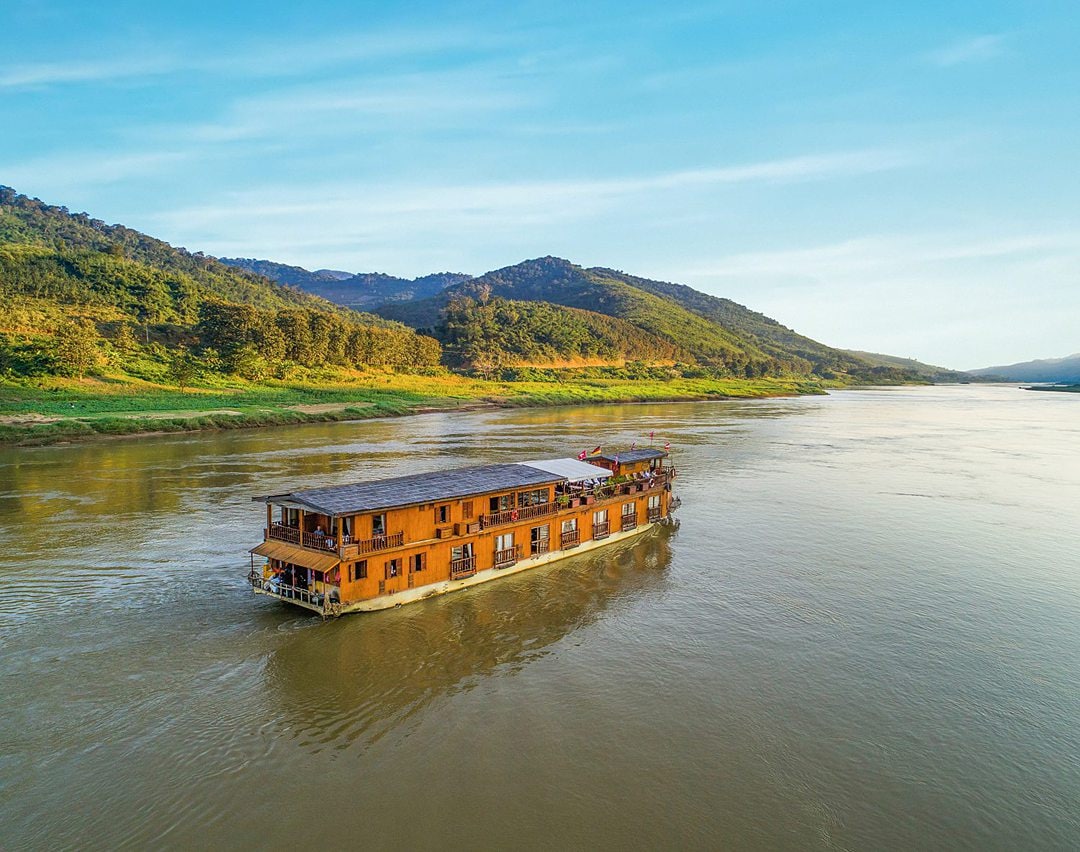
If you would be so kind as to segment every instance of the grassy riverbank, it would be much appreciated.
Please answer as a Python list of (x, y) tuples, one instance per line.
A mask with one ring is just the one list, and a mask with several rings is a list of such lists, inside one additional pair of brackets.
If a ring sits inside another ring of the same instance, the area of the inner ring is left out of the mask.
[(426, 374), (383, 371), (341, 373), (322, 379), (253, 383), (235, 380), (184, 390), (120, 375), (77, 379), (56, 378), (0, 383), (0, 444), (35, 445), (100, 436), (238, 428), (357, 419), (479, 407), (515, 407), (602, 403), (760, 397), (821, 393), (829, 383), (807, 379), (649, 378), (614, 378), (570, 370), (523, 381), (483, 380), (435, 370)]

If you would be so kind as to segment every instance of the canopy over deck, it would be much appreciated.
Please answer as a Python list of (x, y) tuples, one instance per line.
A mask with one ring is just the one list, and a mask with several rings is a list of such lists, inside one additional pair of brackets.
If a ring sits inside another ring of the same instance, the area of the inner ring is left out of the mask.
[(325, 573), (332, 570), (340, 564), (340, 560), (337, 554), (327, 553), (315, 553), (298, 546), (283, 542), (268, 540), (249, 551), (254, 554), (308, 568)]
[(532, 460), (520, 463), (550, 473), (569, 482), (573, 482), (610, 477), (612, 475), (610, 470), (575, 459), (567, 458), (560, 458), (556, 459)]

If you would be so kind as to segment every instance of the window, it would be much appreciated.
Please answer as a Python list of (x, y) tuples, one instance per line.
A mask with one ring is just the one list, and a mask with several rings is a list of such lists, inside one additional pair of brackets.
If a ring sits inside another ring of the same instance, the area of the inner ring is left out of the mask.
[(660, 501), (661, 499), (659, 495), (653, 495), (648, 498), (648, 508), (651, 510), (655, 510), (660, 508)]
[(577, 528), (577, 519), (571, 519), (562, 521), (561, 529), (562, 533), (574, 532)]
[(490, 498), (490, 510), (492, 513), (504, 511), (507, 511), (513, 508), (513, 494), (507, 494)]
[(632, 516), (636, 514), (636, 504), (632, 502), (628, 503), (624, 503), (622, 506), (622, 516)]
[(385, 565), (385, 578), (388, 579), (399, 576), (401, 572), (401, 558), (395, 558), (387, 561)]
[(373, 537), (386, 536), (386, 516), (384, 512), (383, 514), (377, 514), (372, 516), (372, 533)]
[(473, 557), (473, 543), (469, 542), (460, 546), (456, 546), (452, 548), (452, 560), (459, 560), (465, 558)]
[(495, 537), (495, 550), (498, 551), (508, 550), (514, 547), (513, 534), (511, 533), (506, 533)]
[(532, 542), (545, 541), (549, 539), (549, 527), (546, 525), (543, 526), (535, 527), (530, 530), (530, 539)]
[(436, 512), (436, 522), (439, 524), (447, 524), (450, 520), (450, 511), (451, 507), (447, 504), (438, 506)]
[(411, 569), (415, 572), (419, 572), (424, 570), (426, 566), (426, 553), (418, 553), (410, 557)]
[(593, 513), (593, 525), (604, 524), (608, 522), (608, 511), (605, 509)]
[(363, 560), (356, 563), (352, 566), (352, 580), (355, 581), (367, 579), (367, 560)]
[(521, 506), (527, 506), (540, 505), (549, 502), (549, 493), (548, 489), (537, 489), (537, 490), (518, 492), (518, 504)]
[(465, 501), (462, 503), (463, 517), (467, 520), (472, 519), (474, 516), (473, 502), (471, 501)]

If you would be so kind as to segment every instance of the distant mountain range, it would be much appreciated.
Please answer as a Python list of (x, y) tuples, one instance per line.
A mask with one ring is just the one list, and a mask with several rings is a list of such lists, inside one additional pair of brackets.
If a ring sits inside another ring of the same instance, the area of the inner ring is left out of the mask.
[(1063, 358), (1036, 360), (1006, 365), (995, 366), (967, 371), (971, 376), (990, 378), (999, 378), (1006, 381), (1033, 382), (1080, 383), (1080, 352)]
[(429, 298), (447, 287), (469, 279), (468, 275), (457, 273), (437, 273), (410, 280), (379, 273), (353, 273), (324, 269), (312, 271), (267, 260), (240, 258), (218, 258), (222, 263), (250, 271), (283, 284), (298, 287), (312, 294), (352, 309), (362, 311), (391, 302)]

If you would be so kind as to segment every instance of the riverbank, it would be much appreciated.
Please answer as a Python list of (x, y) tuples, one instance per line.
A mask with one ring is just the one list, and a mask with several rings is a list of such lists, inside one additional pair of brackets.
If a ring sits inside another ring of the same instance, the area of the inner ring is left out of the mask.
[(735, 379), (674, 377), (668, 380), (612, 378), (567, 374), (554, 381), (503, 381), (478, 379), (441, 371), (428, 374), (375, 371), (357, 372), (328, 381), (233, 383), (184, 390), (121, 376), (0, 384), (0, 445), (39, 445), (99, 437), (260, 427), (300, 423), (353, 420), (482, 407), (531, 407), (601, 403), (679, 401), (821, 394), (836, 383), (805, 379)]

